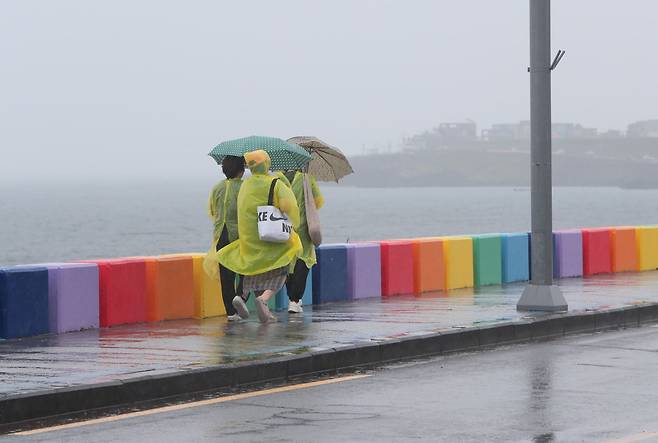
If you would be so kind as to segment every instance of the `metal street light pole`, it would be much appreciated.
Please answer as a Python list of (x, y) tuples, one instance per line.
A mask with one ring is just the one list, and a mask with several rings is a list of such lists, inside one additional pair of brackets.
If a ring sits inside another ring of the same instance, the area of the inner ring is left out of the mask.
[(567, 310), (567, 303), (558, 287), (553, 285), (552, 199), (551, 140), (551, 70), (556, 64), (551, 65), (550, 30), (550, 0), (530, 0), (530, 54), (531, 150), (531, 213), (532, 225), (531, 248), (532, 253), (531, 262), (532, 275), (530, 284), (526, 287), (517, 305), (517, 310), (562, 311)]

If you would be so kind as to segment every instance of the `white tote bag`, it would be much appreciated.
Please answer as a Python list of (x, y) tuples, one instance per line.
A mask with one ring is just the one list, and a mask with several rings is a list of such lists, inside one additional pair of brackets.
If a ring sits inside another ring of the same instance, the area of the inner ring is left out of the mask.
[(279, 243), (284, 243), (288, 241), (293, 228), (286, 214), (281, 212), (278, 208), (273, 205), (274, 189), (278, 179), (274, 179), (271, 184), (268, 199), (268, 206), (257, 206), (258, 216), (258, 226), (259, 238), (264, 241)]

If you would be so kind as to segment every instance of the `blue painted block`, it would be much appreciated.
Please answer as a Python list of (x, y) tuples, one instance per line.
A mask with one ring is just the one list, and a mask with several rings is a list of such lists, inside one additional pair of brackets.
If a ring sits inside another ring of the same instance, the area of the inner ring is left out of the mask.
[(347, 284), (348, 278), (347, 267), (348, 263), (347, 256), (347, 245), (324, 245), (317, 248), (316, 253), (318, 262), (313, 273), (313, 304), (320, 304), (329, 302), (349, 300), (348, 286)]
[(20, 268), (0, 268), (0, 338), (6, 339), (44, 334), (49, 331), (48, 286), (48, 269), (41, 267), (22, 267)]
[(501, 239), (503, 244), (501, 246), (502, 260), (503, 282), (506, 283), (529, 280), (529, 237), (528, 233), (523, 232), (521, 233), (515, 233), (503, 234)]
[[(312, 289), (313, 287), (313, 281), (312, 276), (313, 272), (312, 268), (309, 272), (307, 279), (305, 291), (302, 297), (302, 303), (304, 307), (313, 305)], [(286, 287), (284, 286), (276, 295), (276, 310), (285, 310), (288, 308), (288, 304), (289, 300)]]

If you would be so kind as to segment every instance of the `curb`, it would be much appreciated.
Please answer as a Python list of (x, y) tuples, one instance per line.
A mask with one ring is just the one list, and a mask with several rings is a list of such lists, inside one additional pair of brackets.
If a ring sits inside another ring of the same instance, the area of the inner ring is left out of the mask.
[(450, 330), (363, 344), (343, 346), (300, 354), (185, 371), (178, 373), (139, 377), (128, 380), (65, 388), (51, 389), (28, 394), (11, 396), (0, 399), (0, 425), (48, 417), (159, 399), (180, 395), (265, 382), (282, 381), (295, 377), (379, 364), (395, 361), (489, 348), (503, 345), (562, 337), (568, 335), (637, 327), (644, 323), (658, 321), (658, 302), (602, 311), (556, 314), (534, 319), (500, 323), (494, 325)]

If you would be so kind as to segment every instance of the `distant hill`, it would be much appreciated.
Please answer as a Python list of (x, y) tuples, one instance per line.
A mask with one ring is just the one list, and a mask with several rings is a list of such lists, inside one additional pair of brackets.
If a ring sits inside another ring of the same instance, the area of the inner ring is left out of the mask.
[[(356, 173), (343, 180), (346, 185), (370, 187), (451, 186), (529, 186), (530, 171), (529, 144), (520, 142), (494, 142), (474, 141), (400, 153), (359, 156), (349, 158)], [(658, 188), (658, 139), (621, 139), (554, 140), (553, 145), (553, 168), (554, 186), (612, 186), (632, 188)]]

